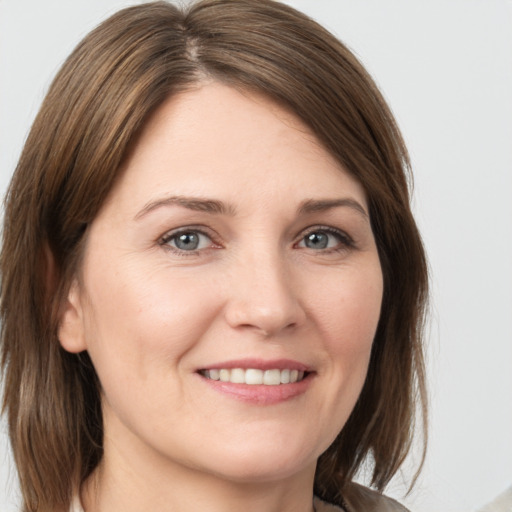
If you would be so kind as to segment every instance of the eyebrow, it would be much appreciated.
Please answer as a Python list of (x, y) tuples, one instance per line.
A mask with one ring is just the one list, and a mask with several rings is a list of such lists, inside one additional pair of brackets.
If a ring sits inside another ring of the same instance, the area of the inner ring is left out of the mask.
[(148, 203), (136, 214), (135, 219), (136, 221), (153, 211), (161, 207), (178, 206), (195, 211), (204, 212), (222, 215), (235, 215), (236, 210), (233, 206), (214, 199), (180, 196), (171, 196), (155, 200)]
[(305, 214), (325, 211), (328, 210), (339, 207), (348, 207), (354, 210), (363, 216), (367, 220), (369, 219), (369, 215), (363, 206), (356, 200), (349, 198), (341, 198), (337, 199), (313, 200), (305, 200), (299, 208), (299, 214)]
[[(180, 196), (170, 196), (148, 202), (136, 215), (134, 219), (138, 220), (153, 211), (161, 207), (179, 206), (190, 210), (215, 214), (234, 216), (236, 213), (236, 208), (232, 205), (214, 199)], [(298, 211), (299, 215), (303, 215), (318, 212), (324, 211), (339, 207), (347, 207), (351, 208), (360, 214), (366, 219), (370, 218), (362, 205), (354, 199), (348, 198), (340, 198), (338, 199), (306, 200), (299, 206)]]

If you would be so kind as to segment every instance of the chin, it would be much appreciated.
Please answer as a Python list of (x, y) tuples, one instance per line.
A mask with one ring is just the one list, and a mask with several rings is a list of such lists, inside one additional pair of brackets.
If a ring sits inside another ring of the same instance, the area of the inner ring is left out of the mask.
[(250, 484), (265, 483), (285, 480), (304, 472), (314, 471), (316, 466), (316, 459), (309, 461), (290, 461), (282, 460), (278, 457), (274, 456), (268, 460), (234, 461), (230, 463), (225, 463), (220, 467), (213, 469), (212, 473), (225, 480), (241, 484)]
[(268, 441), (260, 443), (245, 443), (241, 445), (231, 444), (218, 449), (217, 453), (208, 455), (210, 460), (214, 460), (218, 463), (210, 466), (210, 472), (222, 477), (227, 480), (240, 483), (252, 483), (276, 481), (286, 479), (305, 471), (310, 471), (314, 473), (317, 459), (321, 450), (304, 450), (304, 443), (290, 443), (288, 438), (288, 442), (270, 443)]

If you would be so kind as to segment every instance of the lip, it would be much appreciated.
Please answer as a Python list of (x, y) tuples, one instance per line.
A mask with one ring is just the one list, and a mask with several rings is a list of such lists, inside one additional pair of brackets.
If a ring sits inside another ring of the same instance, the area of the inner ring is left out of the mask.
[(311, 372), (312, 370), (309, 366), (297, 361), (289, 359), (283, 359), (265, 360), (253, 358), (244, 358), (244, 359), (224, 361), (226, 362), (215, 363), (198, 369), (198, 371), (202, 370), (219, 369), (227, 369), (240, 368), (247, 369), (251, 368), (263, 370), (278, 369), (285, 369), (302, 371), (307, 372)]
[[(313, 381), (315, 374), (310, 367), (300, 362), (288, 359), (267, 360), (255, 359), (241, 359), (212, 364), (198, 370), (196, 374), (209, 388), (230, 398), (252, 405), (273, 405), (289, 401), (306, 393)], [(198, 373), (202, 370), (219, 369), (227, 369), (240, 368), (247, 369), (251, 368), (264, 370), (277, 369), (286, 369), (302, 371), (307, 373), (303, 380), (293, 383), (277, 385), (278, 386), (240, 384), (209, 379)]]

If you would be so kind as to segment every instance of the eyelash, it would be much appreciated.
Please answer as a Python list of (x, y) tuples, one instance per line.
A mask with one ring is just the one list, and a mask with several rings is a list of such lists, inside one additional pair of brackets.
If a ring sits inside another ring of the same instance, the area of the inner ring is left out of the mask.
[(324, 254), (337, 253), (342, 252), (355, 247), (355, 242), (346, 232), (329, 226), (316, 225), (306, 229), (301, 236), (300, 240), (296, 244), (296, 245), (305, 241), (307, 236), (317, 233), (323, 233), (334, 236), (338, 240), (339, 244), (335, 247), (322, 249), (317, 251)]
[[(188, 227), (180, 228), (178, 230), (172, 231), (167, 233), (160, 238), (159, 244), (167, 250), (176, 254), (184, 257), (197, 255), (202, 251), (213, 248), (221, 248), (220, 244), (216, 243), (214, 236), (203, 228), (192, 226)], [(178, 239), (178, 237), (186, 234), (195, 234), (206, 237), (211, 241), (211, 245), (207, 248), (190, 250), (184, 250), (170, 245), (170, 241)]]
[[(167, 250), (183, 257), (198, 255), (202, 251), (214, 248), (221, 248), (221, 244), (216, 241), (213, 235), (202, 228), (191, 226), (182, 228), (167, 233), (160, 238), (159, 244)], [(301, 233), (300, 239), (294, 243), (294, 247), (305, 241), (308, 236), (317, 233), (322, 233), (334, 236), (338, 240), (339, 244), (335, 247), (321, 249), (317, 250), (309, 248), (313, 251), (326, 254), (342, 252), (355, 247), (354, 240), (345, 232), (329, 226), (312, 226)], [(206, 248), (186, 250), (170, 245), (170, 241), (178, 239), (178, 237), (187, 234), (195, 234), (206, 237), (211, 241), (211, 245)]]

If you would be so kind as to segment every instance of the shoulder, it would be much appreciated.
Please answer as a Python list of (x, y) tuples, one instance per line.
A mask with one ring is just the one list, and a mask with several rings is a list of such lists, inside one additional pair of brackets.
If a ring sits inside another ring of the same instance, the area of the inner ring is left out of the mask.
[(343, 497), (343, 509), (331, 504), (322, 501), (318, 499), (315, 500), (315, 506), (316, 512), (340, 512), (344, 510), (346, 512), (409, 512), (408, 509), (395, 500), (384, 495), (378, 492), (358, 484), (352, 483), (344, 488)]

